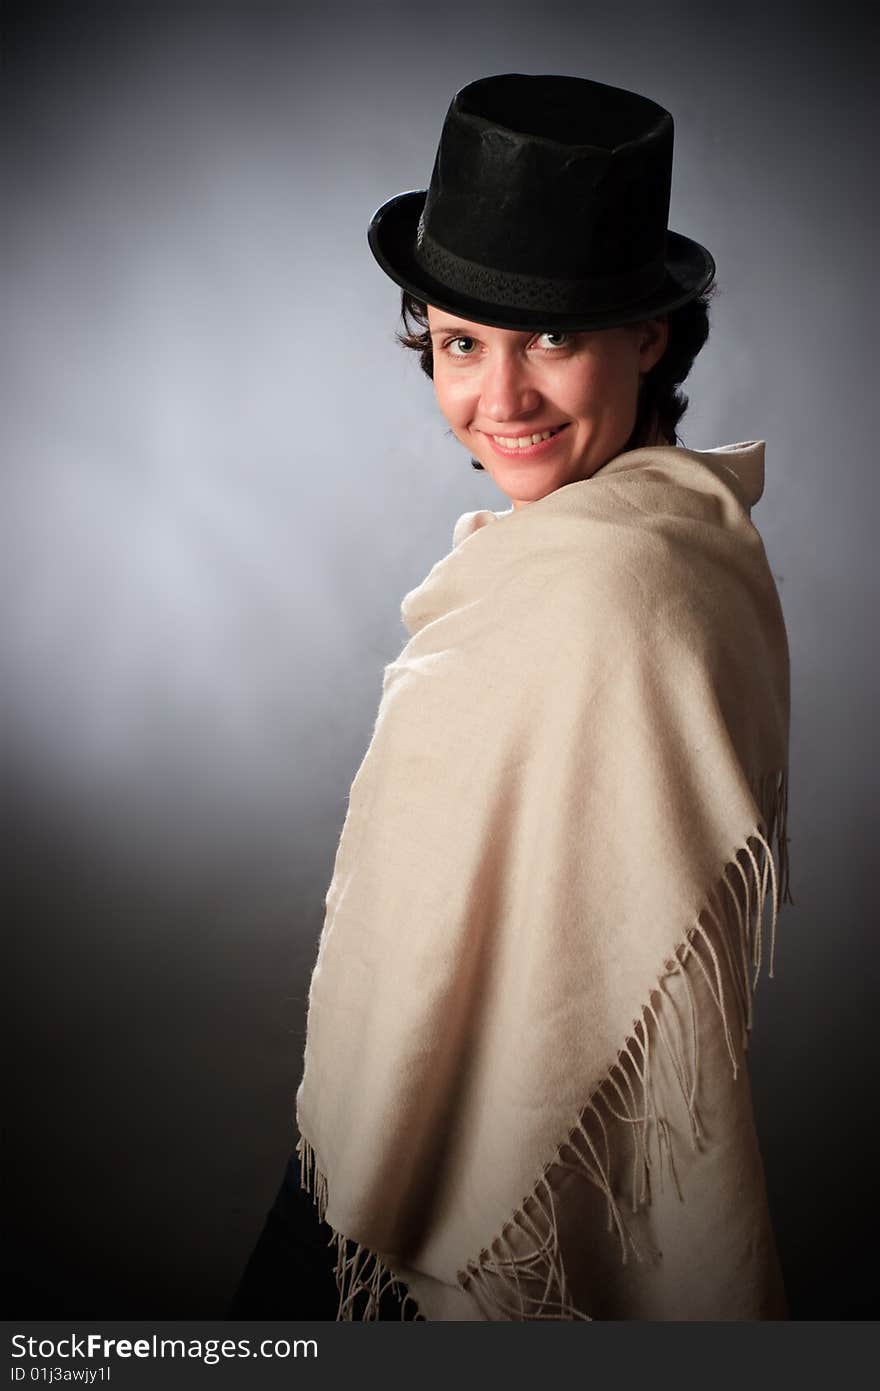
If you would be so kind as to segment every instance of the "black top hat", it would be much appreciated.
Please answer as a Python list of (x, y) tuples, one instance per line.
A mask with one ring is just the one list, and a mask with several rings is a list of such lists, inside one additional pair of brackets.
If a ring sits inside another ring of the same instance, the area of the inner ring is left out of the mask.
[(568, 76), (509, 74), (488, 76), (457, 91), (447, 112), (428, 189), (401, 193), (384, 203), (371, 218), (367, 237), (374, 256), (392, 280), (422, 300), (476, 322), (514, 329), (599, 329), (658, 316), (687, 302), (707, 287), (716, 272), (713, 258), (702, 245), (667, 228), (673, 154), (673, 119), (668, 111), (644, 96), (586, 79)]

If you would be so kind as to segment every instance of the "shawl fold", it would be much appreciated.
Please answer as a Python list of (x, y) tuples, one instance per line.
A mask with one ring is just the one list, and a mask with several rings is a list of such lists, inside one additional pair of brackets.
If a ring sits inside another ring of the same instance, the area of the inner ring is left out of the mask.
[(451, 550), (402, 601), (407, 643), (386, 669), (370, 744), (351, 786), (310, 987), (303, 1077), (295, 1098), (302, 1180), (335, 1235), (340, 1319), (377, 1318), (382, 1290), (393, 1286), (404, 1299), (402, 1314), (431, 1319), (784, 1318), (785, 1307), (745, 1064), (755, 988), (765, 956), (772, 976), (778, 907), (790, 898), (787, 845), (789, 653), (779, 596), (750, 509), (763, 492), (763, 442), (750, 441), (711, 451), (651, 446), (619, 454), (596, 473), (515, 510), (467, 513), (456, 523)]

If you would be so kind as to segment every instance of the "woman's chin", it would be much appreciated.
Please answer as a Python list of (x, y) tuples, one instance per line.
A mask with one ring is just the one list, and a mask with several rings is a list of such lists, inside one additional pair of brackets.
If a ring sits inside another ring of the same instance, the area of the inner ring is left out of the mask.
[(567, 471), (550, 467), (546, 464), (535, 463), (530, 466), (525, 460), (520, 464), (498, 466), (497, 461), (489, 469), (485, 460), (480, 461), (492, 477), (497, 486), (509, 499), (524, 502), (535, 501), (549, 494), (571, 480)]

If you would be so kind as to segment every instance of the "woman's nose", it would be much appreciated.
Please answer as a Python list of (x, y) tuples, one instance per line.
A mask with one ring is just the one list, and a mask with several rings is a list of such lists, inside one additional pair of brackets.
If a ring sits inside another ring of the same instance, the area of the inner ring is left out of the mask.
[(500, 424), (511, 423), (520, 417), (531, 414), (540, 407), (541, 396), (531, 379), (529, 366), (516, 354), (506, 355), (500, 354), (486, 364), (481, 385), (481, 410), (484, 417)]

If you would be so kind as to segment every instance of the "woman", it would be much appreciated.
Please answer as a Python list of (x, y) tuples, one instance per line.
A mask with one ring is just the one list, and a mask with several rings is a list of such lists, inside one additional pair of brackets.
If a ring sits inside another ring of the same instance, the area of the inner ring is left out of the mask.
[(679, 447), (675, 428), (687, 401), (676, 390), (705, 340), (713, 261), (704, 247), (667, 228), (672, 159), (672, 117), (637, 94), (572, 77), (501, 74), (465, 86), (449, 106), (428, 190), (398, 195), (376, 212), (368, 236), (376, 259), (403, 291), (404, 342), (418, 351), (452, 431), (510, 501), (508, 510), (467, 512), (455, 525), (452, 549), (401, 605), (410, 640), (385, 672), (374, 734), (352, 787), (310, 991), (305, 1070), (297, 1096), (299, 1176), (336, 1251), (337, 1319), (386, 1317), (395, 1291), (401, 1314), (433, 1319), (749, 1319), (787, 1316), (745, 1066), (754, 987), (787, 885), (788, 648), (779, 600), (750, 510), (763, 490), (763, 446), (756, 441), (703, 452)]

